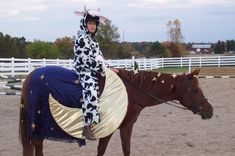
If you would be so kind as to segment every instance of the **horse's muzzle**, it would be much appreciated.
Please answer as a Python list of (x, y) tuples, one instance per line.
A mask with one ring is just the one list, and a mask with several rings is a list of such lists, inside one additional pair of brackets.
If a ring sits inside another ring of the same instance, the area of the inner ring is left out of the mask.
[(213, 108), (210, 104), (207, 108), (204, 108), (200, 114), (202, 119), (204, 120), (205, 119), (211, 119), (213, 116), (213, 111), (214, 113)]

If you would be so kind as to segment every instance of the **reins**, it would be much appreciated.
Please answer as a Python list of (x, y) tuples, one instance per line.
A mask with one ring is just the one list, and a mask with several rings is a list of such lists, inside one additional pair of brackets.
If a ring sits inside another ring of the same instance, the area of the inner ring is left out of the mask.
[[(160, 103), (164, 103), (171, 106), (185, 110), (188, 110), (188, 108), (175, 105), (171, 103), (170, 103), (167, 101), (162, 100), (162, 99), (155, 96), (150, 93), (139, 87), (135, 84), (127, 79), (127, 78), (120, 74), (118, 75), (121, 76), (125, 81), (133, 86), (142, 92), (149, 96), (157, 101), (162, 102)], [(173, 100), (169, 101), (172, 102), (176, 104), (180, 104), (180, 103)], [(137, 102), (136, 102), (140, 107), (144, 108), (146, 107), (142, 105)]]

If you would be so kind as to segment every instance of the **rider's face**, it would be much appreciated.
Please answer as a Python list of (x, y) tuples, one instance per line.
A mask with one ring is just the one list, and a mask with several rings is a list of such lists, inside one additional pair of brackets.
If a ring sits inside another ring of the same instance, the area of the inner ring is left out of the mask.
[(96, 29), (96, 22), (94, 21), (88, 21), (87, 24), (88, 31), (92, 33), (95, 33)]

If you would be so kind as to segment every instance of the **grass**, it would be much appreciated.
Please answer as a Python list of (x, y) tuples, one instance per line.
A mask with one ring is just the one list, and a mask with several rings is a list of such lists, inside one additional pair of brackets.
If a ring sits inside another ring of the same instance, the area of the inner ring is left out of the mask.
[[(235, 75), (235, 66), (229, 66), (231, 67), (226, 66), (228, 67), (194, 67), (193, 66), (192, 71), (196, 69), (196, 68), (200, 68), (200, 72), (199, 75), (206, 75), (210, 76), (209, 75), (213, 76), (226, 75)], [(179, 74), (184, 73), (188, 73), (188, 67), (176, 67), (172, 68), (173, 67), (169, 68), (159, 68), (154, 70), (155, 72), (168, 73), (174, 73)]]
[(182, 73), (187, 73), (188, 71), (188, 67), (168, 67), (166, 68), (159, 68), (154, 70), (155, 72), (166, 73), (175, 73), (179, 74)]
[[(217, 76), (222, 75), (235, 75), (235, 66), (228, 66), (224, 67), (202, 67), (201, 66), (199, 75), (211, 75), (215, 76), (219, 75)], [(195, 68), (192, 68), (193, 71)]]

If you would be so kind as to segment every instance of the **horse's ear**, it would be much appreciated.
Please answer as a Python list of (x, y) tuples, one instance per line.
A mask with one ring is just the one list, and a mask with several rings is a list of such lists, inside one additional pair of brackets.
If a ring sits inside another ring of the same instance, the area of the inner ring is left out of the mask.
[(196, 75), (197, 77), (200, 71), (200, 68), (198, 68), (196, 69), (187, 75), (187, 78), (190, 80), (194, 78)]
[(197, 76), (199, 74), (200, 70), (200, 68), (197, 68), (195, 71), (195, 75)]

